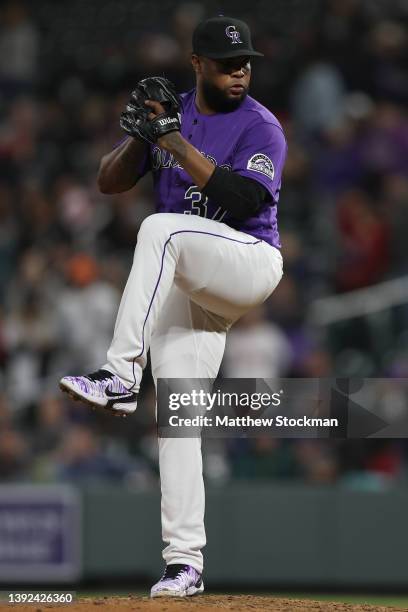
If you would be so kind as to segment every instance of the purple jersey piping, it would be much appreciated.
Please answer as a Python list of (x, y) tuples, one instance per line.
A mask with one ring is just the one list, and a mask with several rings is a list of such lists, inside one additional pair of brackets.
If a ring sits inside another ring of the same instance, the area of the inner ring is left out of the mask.
[(152, 305), (162, 276), (164, 263), (164, 259), (168, 243), (169, 243), (174, 235), (185, 233), (190, 233), (207, 235), (222, 238), (234, 242), (246, 245), (254, 245), (263, 241), (259, 239), (253, 242), (247, 242), (208, 232), (196, 230), (178, 230), (178, 231), (171, 233), (169, 237), (166, 241), (163, 248), (161, 260), (161, 265), (159, 274), (148, 309), (143, 325), (142, 332), (142, 347), (141, 351), (133, 360), (132, 370), (133, 374), (134, 382), (128, 391), (131, 391), (136, 384), (136, 380), (134, 368), (136, 359), (142, 355), (145, 347), (144, 336), (144, 332), (146, 323), (151, 310)]

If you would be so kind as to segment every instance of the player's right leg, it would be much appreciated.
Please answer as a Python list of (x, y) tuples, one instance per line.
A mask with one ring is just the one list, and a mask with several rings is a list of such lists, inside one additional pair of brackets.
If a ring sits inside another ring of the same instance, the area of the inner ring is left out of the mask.
[[(202, 592), (204, 588), (201, 576), (203, 569), (202, 549), (206, 542), (204, 523), (205, 500), (200, 437), (185, 438), (158, 437), (161, 490), (162, 537), (166, 546), (163, 551), (163, 557), (166, 563), (166, 570), (162, 577), (152, 588), (151, 597), (191, 595)], [(165, 303), (151, 339), (151, 361), (154, 380), (166, 378), (191, 379), (216, 379), (224, 351), (228, 322), (222, 318), (207, 312), (188, 298), (181, 290), (173, 286)]]

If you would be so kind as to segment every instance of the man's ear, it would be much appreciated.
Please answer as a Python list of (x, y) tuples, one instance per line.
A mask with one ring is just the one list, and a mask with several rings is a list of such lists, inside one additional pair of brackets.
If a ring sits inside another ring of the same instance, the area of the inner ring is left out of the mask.
[(200, 74), (202, 72), (202, 68), (200, 58), (199, 56), (193, 53), (192, 52), (191, 58), (191, 62), (193, 69), (194, 70), (196, 74)]

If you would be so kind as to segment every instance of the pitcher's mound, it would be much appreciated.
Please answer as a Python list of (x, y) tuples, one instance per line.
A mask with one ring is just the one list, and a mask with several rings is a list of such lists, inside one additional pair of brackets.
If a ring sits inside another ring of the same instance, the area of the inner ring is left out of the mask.
[[(382, 612), (401, 611), (402, 608), (333, 602), (276, 598), (269, 596), (237, 595), (204, 595), (191, 598), (181, 599), (164, 598), (152, 599), (135, 595), (112, 597), (114, 596), (105, 596), (90, 598), (81, 598), (68, 606), (45, 605), (13, 606), (14, 612), (27, 612), (47, 612), (52, 610), (56, 612), (96, 612), (99, 608), (101, 612), (128, 612), (132, 611), (147, 612), (272, 612), (363, 612)], [(0, 610), (6, 610), (0, 604)]]

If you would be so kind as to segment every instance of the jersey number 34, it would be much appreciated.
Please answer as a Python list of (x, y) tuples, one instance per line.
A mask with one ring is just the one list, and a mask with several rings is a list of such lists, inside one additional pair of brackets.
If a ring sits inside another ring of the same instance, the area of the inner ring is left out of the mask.
[(201, 193), (196, 185), (191, 185), (185, 193), (184, 199), (190, 201), (190, 208), (184, 211), (184, 214), (194, 214), (203, 217), (207, 218), (211, 218), (212, 220), (221, 221), (224, 217), (226, 215), (227, 211), (219, 207), (211, 217), (208, 217), (208, 197)]

